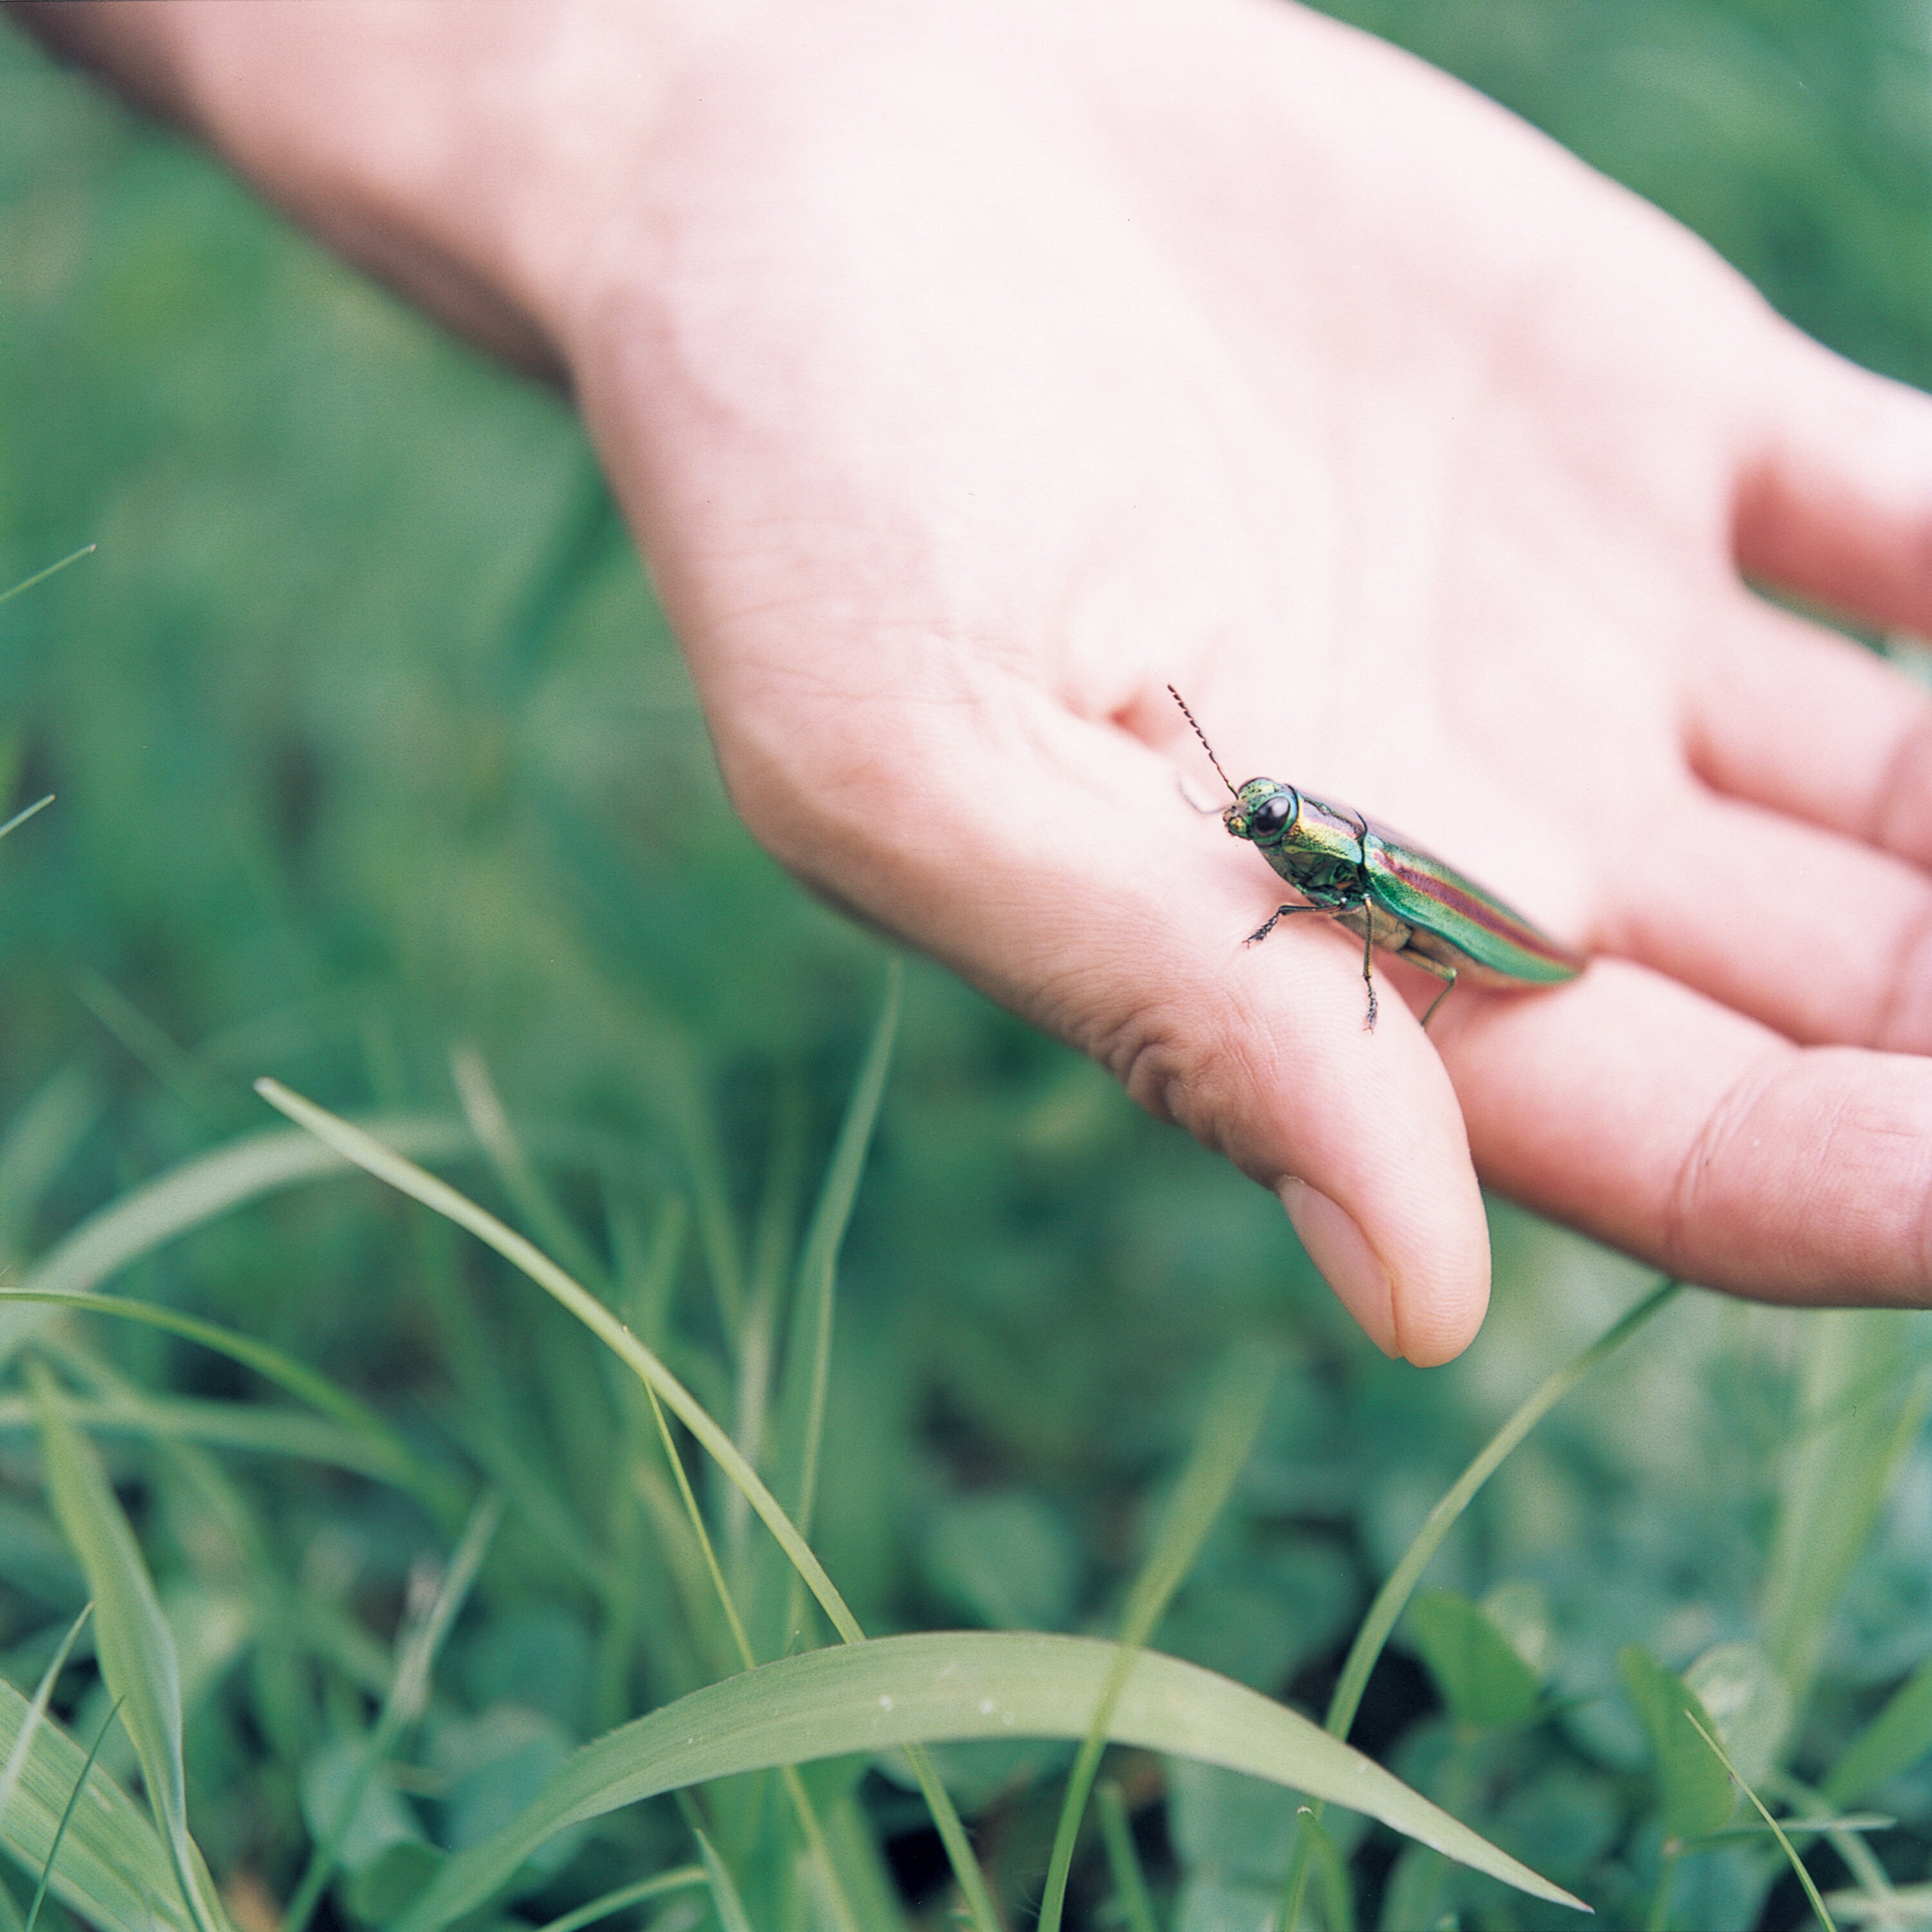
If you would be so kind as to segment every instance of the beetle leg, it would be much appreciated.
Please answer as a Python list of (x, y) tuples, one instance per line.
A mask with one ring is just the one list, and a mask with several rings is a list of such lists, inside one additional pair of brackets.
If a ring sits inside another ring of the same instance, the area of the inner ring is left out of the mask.
[(1424, 1015), (1421, 1024), (1425, 1031), (1431, 1018), (1457, 982), (1459, 969), (1448, 966), (1417, 953), (1407, 952), (1403, 956), (1412, 963), (1443, 979), (1445, 983)]
[(1303, 913), (1320, 913), (1332, 917), (1336, 909), (1328, 906), (1310, 904), (1280, 905), (1267, 922), (1244, 940), (1244, 946), (1252, 946), (1264, 940), (1282, 917)]
[(1367, 1004), (1365, 1030), (1372, 1032), (1375, 1028), (1378, 1008), (1378, 998), (1373, 982), (1372, 965), (1373, 944), (1374, 908), (1372, 903), (1364, 902), (1364, 946), (1363, 975), (1367, 990)]

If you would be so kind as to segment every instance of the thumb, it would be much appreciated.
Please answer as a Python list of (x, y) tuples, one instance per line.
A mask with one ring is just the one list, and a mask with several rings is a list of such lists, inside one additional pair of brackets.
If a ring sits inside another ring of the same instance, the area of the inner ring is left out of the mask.
[(1156, 1054), (1138, 1054), (1125, 1078), (1137, 1100), (1173, 1117), (1276, 1194), (1310, 1259), (1372, 1342), (1386, 1354), (1428, 1366), (1453, 1359), (1475, 1337), (1486, 1309), (1490, 1279), (1487, 1226), (1459, 1105), (1442, 1063), (1409, 1008), (1384, 988), (1377, 1025), (1366, 1028), (1360, 945), (1348, 932), (1315, 919), (1280, 928), (1264, 946), (1244, 948), (1238, 935), (1252, 911), (1251, 888), (1220, 907), (1194, 934), (1187, 1016), (1160, 1017), (1177, 1003), (1162, 992), (1140, 987), (1144, 1026), (1172, 1042)]
[(794, 872), (952, 966), (998, 1000), (1109, 1066), (1142, 1106), (1179, 1124), (1276, 1194), (1315, 1264), (1379, 1348), (1423, 1365), (1447, 1361), (1473, 1340), (1486, 1309), (1490, 1271), (1486, 1225), (1457, 1098), (1432, 1045), (1385, 978), (1378, 1024), (1367, 1030), (1360, 942), (1324, 919), (1285, 920), (1263, 945), (1243, 944), (1279, 902), (1278, 881), (1176, 795), (1174, 766), (1130, 734), (1008, 689), (1001, 701), (940, 707), (857, 698), (828, 708), (817, 730), (771, 734), (749, 756), (744, 738), (719, 734), (728, 782), (752, 829)]

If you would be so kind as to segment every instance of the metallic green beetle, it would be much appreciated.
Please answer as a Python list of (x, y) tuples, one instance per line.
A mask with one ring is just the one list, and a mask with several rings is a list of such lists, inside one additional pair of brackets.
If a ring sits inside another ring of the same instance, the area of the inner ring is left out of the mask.
[(1171, 684), (1169, 688), (1234, 800), (1220, 814), (1231, 836), (1250, 840), (1305, 902), (1281, 905), (1245, 943), (1259, 944), (1284, 916), (1311, 911), (1334, 919), (1364, 940), (1363, 974), (1368, 992), (1366, 1026), (1372, 1030), (1378, 1009), (1372, 969), (1372, 950), (1379, 947), (1424, 968), (1447, 982), (1423, 1017), (1424, 1028), (1461, 976), (1492, 986), (1555, 984), (1575, 977), (1585, 964), (1582, 956), (1544, 934), (1516, 910), (1449, 866), (1349, 807), (1324, 802), (1271, 778), (1255, 778), (1238, 788), (1229, 781), (1189, 708)]

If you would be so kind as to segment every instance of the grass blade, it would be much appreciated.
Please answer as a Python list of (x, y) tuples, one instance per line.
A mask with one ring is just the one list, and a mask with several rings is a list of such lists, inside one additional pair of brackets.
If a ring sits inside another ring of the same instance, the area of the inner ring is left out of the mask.
[(181, 1336), (243, 1365), (314, 1408), (368, 1445), (368, 1464), (396, 1485), (422, 1499), (434, 1513), (447, 1514), (454, 1498), (452, 1486), (420, 1465), (394, 1430), (371, 1410), (325, 1377), (271, 1345), (203, 1319), (157, 1305), (125, 1298), (0, 1288), (0, 1311), (8, 1304), (38, 1304), (124, 1319)]
[[(498, 1834), (454, 1855), (395, 1932), (436, 1932), (486, 1900), (536, 1846), (566, 1826), (711, 1778), (854, 1752), (878, 1752), (912, 1744), (997, 1738), (1084, 1738), (1113, 1682), (1122, 1647), (1100, 1640), (1004, 1632), (926, 1633), (802, 1653), (704, 1688), (586, 1746), (556, 1772), (539, 1797)], [(1482, 1839), (1356, 1750), (1296, 1713), (1229, 1679), (1155, 1652), (1133, 1652), (1107, 1729), (1112, 1742), (1191, 1757), (1333, 1799), (1534, 1896), (1582, 1911), (1588, 1908)]]
[[(1868, 1543), (1894, 1472), (1932, 1408), (1932, 1372), (1912, 1372), (1921, 1334), (1911, 1314), (1898, 1310), (1834, 1310), (1808, 1316), (1799, 1375), (1804, 1414), (1825, 1423), (1807, 1430), (1790, 1449), (1783, 1478), (1762, 1616), (1763, 1641), (1792, 1693), (1794, 1708), (1803, 1708), (1826, 1625), (1851, 1569)], [(1866, 1398), (1847, 1405), (1843, 1396), (1858, 1388)]]
[(1826, 1901), (1849, 1923), (1871, 1924), (1883, 1932), (1922, 1932), (1932, 1925), (1932, 1882), (1921, 1882), (1877, 1893), (1843, 1889), (1826, 1895)]
[[(37, 1262), (19, 1285), (22, 1290), (58, 1293), (88, 1293), (129, 1264), (248, 1201), (294, 1184), (344, 1171), (345, 1160), (305, 1132), (276, 1130), (244, 1138), (170, 1169), (86, 1219)], [(420, 1117), (395, 1117), (378, 1124), (394, 1144), (430, 1159), (473, 1152), (474, 1142), (466, 1129), (453, 1122)], [(0, 1310), (0, 1363), (4, 1363), (32, 1334), (52, 1317), (47, 1310), (22, 1306)]]
[(896, 956), (889, 961), (886, 994), (854, 1088), (800, 1254), (779, 1403), (786, 1466), (796, 1472), (792, 1510), (802, 1533), (808, 1534), (814, 1510), (827, 1384), (837, 1262), (885, 1092), (902, 1003), (903, 968)]
[(1843, 1805), (1916, 1761), (1932, 1748), (1932, 1660), (1928, 1660), (1891, 1696), (1877, 1714), (1840, 1756), (1822, 1782), (1821, 1790), (1833, 1804)]
[[(239, 1450), (327, 1465), (380, 1480), (391, 1480), (387, 1464), (379, 1464), (368, 1442), (332, 1424), (291, 1408), (196, 1398), (154, 1397), (118, 1392), (110, 1396), (69, 1398), (66, 1412), (76, 1426), (91, 1434), (133, 1435)], [(0, 1397), (0, 1432), (30, 1430), (34, 1425), (30, 1402), (25, 1397)]]
[(4, 1826), (8, 1808), (20, 1783), (32, 1743), (44, 1721), (52, 1689), (94, 1606), (90, 1600), (73, 1621), (44, 1673), (25, 1721), (20, 1726), (4, 1766), (0, 1768), (0, 1826)]
[(94, 553), (98, 545), (92, 541), (55, 562), (46, 566), (0, 593), (0, 604), (3, 604), (63, 571), (84, 557)]
[[(783, 1358), (774, 1468), (791, 1477), (788, 1502), (802, 1534), (808, 1534), (815, 1504), (830, 1378), (836, 1294), (837, 1262), (886, 1088), (901, 1011), (903, 970), (896, 957), (889, 962), (885, 997), (852, 1091), (800, 1253)], [(756, 1628), (766, 1656), (796, 1646), (804, 1621), (796, 1574), (776, 1581), (761, 1567)]]
[(24, 1932), (33, 1932), (77, 1804), (110, 1727), (118, 1716), (124, 1700), (117, 1699), (104, 1717), (68, 1798), (56, 1830), (25, 1922)]
[[(304, 1100), (273, 1080), (263, 1079), (256, 1087), (264, 1098), (338, 1154), (476, 1235), (545, 1290), (602, 1341), (680, 1419), (743, 1493), (798, 1570), (845, 1643), (862, 1642), (864, 1633), (818, 1559), (727, 1433), (653, 1352), (644, 1347), (613, 1312), (531, 1243), (454, 1189), (348, 1123)], [(975, 1920), (983, 1932), (994, 1932), (998, 1918), (956, 1810), (932, 1767), (916, 1750), (908, 1754)]]
[(3, 838), (55, 802), (55, 794), (49, 794), (19, 812), (0, 826), (0, 838)]
[(722, 1932), (753, 1932), (753, 1928), (731, 1875), (704, 1831), (694, 1828), (715, 1910)]
[(515, 1134), (478, 1048), (466, 1043), (452, 1050), (450, 1067), (464, 1117), (512, 1202), (544, 1244), (562, 1256), (572, 1270), (592, 1286), (602, 1299), (610, 1299), (608, 1274), (558, 1202)]
[(0, 1142), (0, 1264), (10, 1258), (25, 1236), (32, 1210), (64, 1166), (99, 1112), (100, 1098), (96, 1083), (78, 1061), (70, 1061), (35, 1092), (17, 1113)]
[[(1666, 1280), (1619, 1318), (1604, 1335), (1548, 1378), (1516, 1410), (1478, 1453), (1430, 1512), (1401, 1560), (1373, 1600), (1354, 1640), (1331, 1698), (1324, 1727), (1336, 1737), (1347, 1736), (1373, 1668), (1406, 1606), (1448, 1533), (1491, 1475), (1550, 1410), (1600, 1364), (1676, 1297), (1683, 1284)], [(1285, 1886), (1284, 1925), (1296, 1923), (1307, 1864), (1307, 1833), (1298, 1833)], [(1311, 1811), (1318, 1823), (1322, 1809), (1318, 1801)]]
[(134, 1744), (148, 1799), (171, 1856), (176, 1883), (200, 1932), (214, 1932), (225, 1923), (218, 1902), (204, 1890), (200, 1865), (188, 1834), (178, 1655), (136, 1540), (91, 1445), (67, 1419), (50, 1376), (37, 1364), (32, 1379), (48, 1494), (66, 1540), (81, 1564), (96, 1604), (97, 1654), (109, 1690), (122, 1702), (124, 1723)]
[(1134, 1841), (1123, 1791), (1118, 1781), (1109, 1778), (1100, 1783), (1096, 1796), (1120, 1922), (1130, 1932), (1157, 1932), (1153, 1904)]
[(1118, 1658), (1070, 1775), (1054, 1838), (1038, 1923), (1040, 1932), (1058, 1932), (1080, 1821), (1107, 1737), (1114, 1708), (1132, 1662), (1192, 1566), (1252, 1451), (1274, 1382), (1274, 1364), (1267, 1357), (1240, 1352), (1229, 1360), (1210, 1390), (1202, 1429), (1166, 1513), (1161, 1533), (1130, 1592), (1122, 1618)]
[(514, 1264), (576, 1316), (654, 1390), (746, 1496), (804, 1577), (842, 1637), (850, 1642), (862, 1640), (863, 1633), (830, 1578), (764, 1483), (718, 1424), (656, 1354), (644, 1347), (616, 1316), (532, 1244), (448, 1185), (357, 1127), (304, 1100), (272, 1079), (256, 1083), (263, 1097), (339, 1155), (470, 1232)]
[(542, 1925), (536, 1932), (580, 1932), (580, 1928), (637, 1904), (674, 1891), (688, 1889), (707, 1882), (707, 1874), (702, 1865), (686, 1865), (610, 1892)]
[(187, 1932), (190, 1922), (176, 1892), (168, 1853), (140, 1806), (98, 1766), (86, 1777), (89, 1801), (76, 1812), (58, 1866), (50, 1864), (60, 1816), (82, 1780), (86, 1755), (76, 1741), (50, 1719), (34, 1720), (29, 1702), (10, 1685), (0, 1680), (0, 1739), (11, 1752), (22, 1732), (32, 1726), (31, 1746), (0, 1829), (8, 1854), (26, 1870), (50, 1869), (52, 1891), (86, 1922), (119, 1932)]
[(1694, 1712), (1686, 1711), (1684, 1714), (1759, 1814), (1778, 1842), (1826, 1932), (1836, 1932), (1833, 1918), (1802, 1860), (1799, 1858), (1785, 1832), (1749, 1784), (1742, 1779), (1714, 1734), (1701, 1723)]
[(1415, 1588), (1448, 1532), (1484, 1484), (1524, 1438), (1560, 1400), (1677, 1295), (1682, 1284), (1666, 1280), (1630, 1310), (1594, 1342), (1547, 1378), (1497, 1431), (1431, 1511), (1402, 1558), (1376, 1597), (1351, 1648), (1331, 1700), (1325, 1726), (1333, 1735), (1346, 1736), (1372, 1669)]

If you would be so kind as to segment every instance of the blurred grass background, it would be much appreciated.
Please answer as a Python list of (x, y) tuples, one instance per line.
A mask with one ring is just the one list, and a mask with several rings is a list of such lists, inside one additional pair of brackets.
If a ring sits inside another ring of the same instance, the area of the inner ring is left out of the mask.
[[(0, 816), (49, 789), (60, 802), (0, 848), (0, 1124), (26, 1124), (0, 1178), (0, 1240), (15, 1264), (170, 1161), (267, 1123), (248, 1082), (269, 1072), (333, 1106), (453, 1112), (451, 1049), (473, 1045), (532, 1144), (589, 1148), (562, 1184), (592, 1240), (652, 1228), (708, 1133), (740, 1220), (776, 1232), (812, 1194), (881, 994), (884, 949), (808, 899), (754, 848), (725, 808), (681, 664), (568, 410), (472, 356), (278, 223), (197, 152), (136, 118), (0, 27), (0, 585), (91, 539), (98, 554), (0, 612)], [(873, 1630), (967, 1622), (1075, 1629), (1112, 1600), (1143, 1546), (1148, 1503), (1190, 1439), (1204, 1377), (1230, 1344), (1268, 1346), (1287, 1366), (1260, 1454), (1159, 1640), (1163, 1646), (1318, 1708), (1360, 1608), (1450, 1477), (1528, 1384), (1604, 1325), (1645, 1279), (1628, 1264), (1499, 1208), (1496, 1312), (1466, 1360), (1428, 1375), (1381, 1362), (1333, 1307), (1269, 1196), (1132, 1108), (1100, 1072), (914, 961), (899, 1054), (846, 1252), (820, 1551)], [(1359, 1), (1334, 10), (1459, 72), (1700, 230), (1800, 325), (1873, 368), (1932, 386), (1932, 14), (1922, 0), (1708, 0), (1608, 8), (1585, 0)], [(1565, 1876), (1614, 1856), (1640, 1733), (1606, 1690), (1627, 1639), (1676, 1661), (1754, 1629), (1804, 1319), (1690, 1299), (1508, 1466), (1434, 1574), (1468, 1592), (1528, 1578), (1553, 1606), (1568, 1742), (1523, 1788), (1562, 1823)], [(516, 1451), (585, 1491), (596, 1442), (572, 1438), (578, 1345), (527, 1300), (367, 1184), (344, 1180), (248, 1210), (144, 1263), (133, 1288), (275, 1341), (445, 1443), (465, 1390), (494, 1386)], [(462, 1680), (480, 1708), (510, 1686), (577, 1738), (680, 1686), (594, 1666), (598, 1635), (556, 1566), (525, 1552), (490, 1565), (461, 1642)], [(388, 1492), (291, 1460), (234, 1462), (280, 1565), (386, 1638), (428, 1527)], [(1932, 1454), (1914, 1446), (1831, 1635), (1816, 1751), (1932, 1649)], [(218, 1874), (248, 1868), (286, 1895), (292, 1796), (275, 1782), (314, 1721), (285, 1685), (290, 1739), (268, 1738), (260, 1683), (202, 1706), (190, 1740), (197, 1836)], [(80, 1597), (40, 1513), (28, 1436), (0, 1433), (0, 1670), (30, 1684)], [(98, 1343), (125, 1376), (186, 1396), (245, 1394), (238, 1372), (184, 1346), (131, 1329)], [(164, 1576), (196, 1574), (191, 1514), (128, 1444), (117, 1449)], [(1400, 1658), (1378, 1678), (1358, 1739), (1426, 1755), (1430, 1690)], [(1932, 1833), (1932, 1774), (1894, 1780), (1898, 1870), (1922, 1871)], [(696, 1361), (716, 1321), (696, 1243), (673, 1292)], [(909, 1886), (929, 1861), (916, 1808), (873, 1794)], [(1006, 1766), (986, 1774), (1020, 1862), (1044, 1841)], [(1172, 1817), (1163, 1856), (1196, 1856)]]

